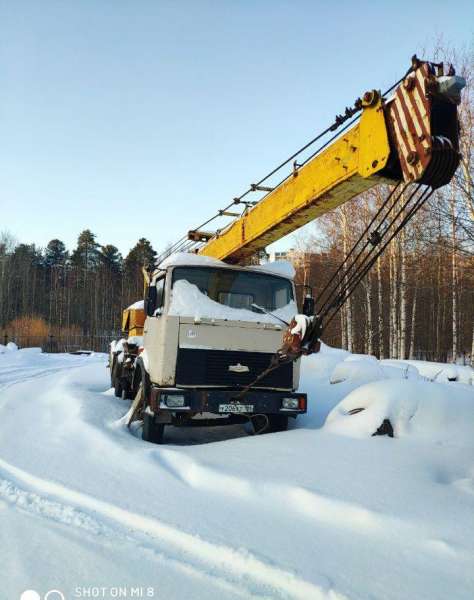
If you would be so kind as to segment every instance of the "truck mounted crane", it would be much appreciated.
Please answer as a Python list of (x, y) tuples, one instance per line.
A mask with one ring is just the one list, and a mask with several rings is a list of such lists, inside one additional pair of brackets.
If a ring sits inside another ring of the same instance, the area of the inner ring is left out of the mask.
[[(117, 371), (118, 353), (111, 352), (111, 366), (116, 378), (112, 383), (133, 399), (128, 422), (143, 417), (143, 438), (161, 444), (165, 425), (202, 425), (251, 421), (256, 432), (286, 430), (288, 419), (306, 411), (307, 395), (298, 392), (300, 356), (318, 351), (322, 333), (393, 238), (437, 189), (451, 181), (459, 163), (459, 127), (457, 110), (464, 81), (451, 66), (419, 60), (415, 55), (405, 76), (384, 93), (374, 90), (368, 91), (314, 139), (215, 215), (234, 219), (228, 225), (216, 231), (205, 230), (212, 218), (183, 237), (145, 271), (145, 296), (143, 314), (136, 306), (124, 314), (124, 322), (130, 322), (135, 336), (143, 331), (143, 344), (128, 357), (128, 370)], [(300, 314), (296, 314), (295, 289), (291, 277), (260, 265), (252, 265), (253, 259), (271, 243), (368, 190), (385, 183), (391, 191), (328, 283), (315, 299), (308, 293)], [(268, 183), (292, 161), (292, 168), (276, 186)], [(252, 193), (266, 194), (257, 201), (248, 201)], [(310, 156), (298, 164), (299, 157), (310, 148)], [(324, 138), (322, 145), (313, 150), (315, 143)]]

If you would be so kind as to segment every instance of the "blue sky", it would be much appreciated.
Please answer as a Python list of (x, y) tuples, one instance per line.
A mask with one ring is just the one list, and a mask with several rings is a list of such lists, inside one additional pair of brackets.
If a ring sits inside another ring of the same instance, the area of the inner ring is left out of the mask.
[(471, 45), (474, 31), (474, 3), (462, 0), (449, 4), (441, 1), (395, 2), (213, 1), (108, 0), (48, 1), (0, 0), (0, 231), (7, 229), (21, 241), (43, 245), (57, 236), (72, 248), (81, 229), (90, 228), (101, 244), (112, 243), (125, 254), (139, 237), (148, 237), (158, 250), (202, 221), (313, 136), (367, 88), (386, 88), (408, 68), (411, 55), (431, 46), (438, 35), (458, 47)]

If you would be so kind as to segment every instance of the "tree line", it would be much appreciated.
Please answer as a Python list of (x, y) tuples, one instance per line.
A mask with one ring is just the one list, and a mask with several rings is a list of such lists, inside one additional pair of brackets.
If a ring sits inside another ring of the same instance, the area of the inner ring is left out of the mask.
[[(325, 332), (324, 341), (332, 345), (389, 358), (419, 358), (451, 360), (461, 355), (474, 357), (474, 85), (473, 81), (474, 63), (472, 52), (461, 54), (439, 48), (437, 59), (452, 62), (467, 82), (459, 109), (461, 163), (451, 183), (437, 191), (399, 236), (395, 238)], [(112, 337), (120, 334), (122, 309), (143, 296), (142, 266), (153, 262), (157, 254), (149, 240), (141, 238), (124, 259), (114, 244), (100, 245), (90, 229), (80, 233), (75, 249), (69, 251), (60, 239), (52, 239), (43, 250), (32, 244), (18, 243), (7, 233), (0, 234), (0, 333), (9, 337), (90, 336)], [(297, 283), (312, 286), (317, 296), (374, 215), (390, 190), (389, 186), (365, 193), (317, 220), (311, 233), (297, 238), (297, 248), (290, 254), (297, 268)]]
[[(436, 58), (457, 65), (458, 73), (467, 81), (458, 110), (460, 121), (460, 165), (451, 183), (438, 190), (408, 225), (390, 244), (326, 332), (326, 342), (354, 351), (375, 354), (383, 358), (423, 358), (446, 361), (462, 356), (467, 360), (474, 358), (474, 187), (473, 183), (474, 161), (474, 53), (457, 53), (439, 46)], [(317, 295), (376, 213), (391, 188), (379, 187), (360, 196), (317, 220), (311, 233), (300, 238), (293, 256), (297, 266), (298, 282), (312, 285)]]
[(124, 259), (114, 244), (100, 245), (91, 230), (84, 230), (79, 235), (76, 247), (70, 252), (62, 240), (52, 239), (43, 250), (32, 244), (18, 243), (7, 233), (0, 234), (0, 331), (10, 338), (30, 336), (64, 335), (97, 337), (117, 335), (121, 325), (121, 310), (143, 296), (142, 266), (153, 262), (156, 254), (150, 242), (142, 237)]

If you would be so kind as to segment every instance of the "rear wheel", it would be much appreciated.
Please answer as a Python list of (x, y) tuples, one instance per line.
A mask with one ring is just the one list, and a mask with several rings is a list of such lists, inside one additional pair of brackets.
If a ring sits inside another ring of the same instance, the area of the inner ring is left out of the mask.
[(145, 412), (143, 416), (143, 421), (142, 440), (157, 444), (163, 444), (164, 424), (155, 422), (154, 415)]
[(111, 373), (111, 385), (114, 389), (115, 397), (121, 397), (123, 387), (120, 380), (120, 366), (117, 360), (116, 356), (112, 364)]

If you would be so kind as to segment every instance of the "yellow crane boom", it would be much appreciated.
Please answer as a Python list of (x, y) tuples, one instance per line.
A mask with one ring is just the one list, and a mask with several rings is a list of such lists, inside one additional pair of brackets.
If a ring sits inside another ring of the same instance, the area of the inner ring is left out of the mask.
[[(380, 183), (417, 182), (436, 188), (449, 182), (459, 163), (457, 105), (464, 84), (462, 78), (455, 76), (452, 69), (445, 75), (443, 65), (420, 61), (414, 56), (411, 69), (388, 101), (376, 91), (367, 92), (358, 103), (362, 113), (358, 123), (300, 168), (295, 168), (288, 178), (271, 191), (259, 202), (223, 230), (210, 237), (199, 249), (197, 253), (233, 263), (245, 262), (255, 253), (307, 223)], [(189, 239), (199, 239), (201, 233), (194, 231), (189, 233)]]

